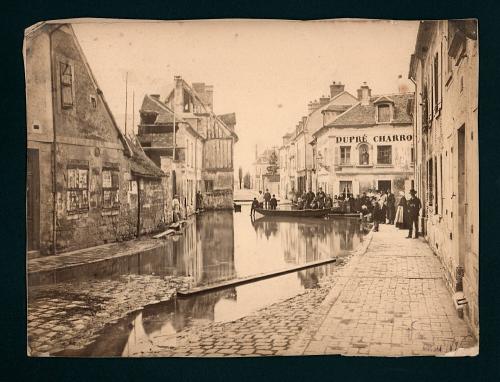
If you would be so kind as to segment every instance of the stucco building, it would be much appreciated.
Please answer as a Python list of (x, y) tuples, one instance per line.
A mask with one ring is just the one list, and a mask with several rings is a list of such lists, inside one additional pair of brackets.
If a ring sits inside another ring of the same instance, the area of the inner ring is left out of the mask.
[(255, 162), (253, 164), (254, 168), (253, 183), (253, 187), (255, 191), (261, 191), (264, 193), (267, 188), (271, 194), (280, 195), (281, 188), (280, 181), (279, 158), (278, 148), (274, 147), (269, 149), (265, 149), (261, 154), (256, 154)]
[(54, 253), (130, 238), (158, 228), (164, 221), (163, 195), (162, 188), (164, 173), (151, 162), (134, 142), (122, 134), (96, 81), (70, 24), (42, 22), (26, 29), (24, 42), (27, 118), (27, 250), (30, 255)]
[(312, 143), (314, 158), (314, 189), (322, 187), (325, 192), (334, 195), (344, 193), (356, 195), (371, 190), (389, 190), (397, 194), (400, 190), (408, 193), (412, 186), (413, 172), (413, 155), (412, 144), (413, 138), (412, 121), (413, 93), (401, 93), (381, 95), (374, 95), (366, 82), (357, 90), (357, 101), (353, 105), (324, 109), (328, 115), (323, 126), (314, 132)]
[(417, 190), (423, 203), (421, 227), (429, 244), (442, 261), (448, 286), (454, 294), (454, 301), (459, 312), (463, 314), (477, 336), (479, 332), (478, 282), (479, 274), (479, 176), (478, 133), (478, 57), (477, 23), (474, 19), (473, 20), (425, 21), (420, 23), (414, 53), (411, 58), (409, 77), (415, 82), (416, 92), (414, 123), (416, 158), (415, 177)]

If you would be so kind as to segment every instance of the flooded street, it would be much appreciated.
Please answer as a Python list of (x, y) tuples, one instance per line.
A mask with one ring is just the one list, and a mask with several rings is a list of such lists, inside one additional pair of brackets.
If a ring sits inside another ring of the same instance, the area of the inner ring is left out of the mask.
[[(208, 285), (222, 281), (283, 269), (292, 266), (329, 258), (346, 256), (363, 241), (363, 233), (356, 219), (325, 220), (321, 219), (279, 219), (262, 218), (252, 221), (249, 216), (249, 206), (243, 206), (241, 214), (230, 211), (206, 212), (190, 219), (183, 231), (184, 235), (175, 237), (161, 256), (145, 256), (140, 258), (139, 267), (132, 272), (141, 275), (170, 275), (189, 276), (193, 278), (193, 286)], [(59, 355), (125, 355), (140, 352), (143, 347), (148, 348), (154, 339), (159, 337), (175, 339), (175, 334), (190, 327), (209, 323), (235, 320), (271, 304), (294, 296), (307, 289), (315, 288), (322, 277), (330, 274), (336, 265), (332, 263), (256, 282), (148, 306), (105, 328), (94, 343), (82, 350), (64, 351)]]

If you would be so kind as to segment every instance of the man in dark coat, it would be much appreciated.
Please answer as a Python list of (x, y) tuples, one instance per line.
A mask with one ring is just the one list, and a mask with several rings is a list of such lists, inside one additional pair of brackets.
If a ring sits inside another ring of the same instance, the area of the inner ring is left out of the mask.
[(259, 203), (256, 197), (255, 199), (255, 196), (252, 202), (251, 207), (250, 216), (254, 217), (255, 215), (255, 209), (258, 208), (259, 208)]
[(419, 212), (421, 207), (421, 203), (420, 199), (416, 196), (416, 192), (413, 188), (410, 191), (411, 196), (407, 201), (408, 220), (409, 228), (409, 232), (407, 238), (412, 238), (413, 227), (415, 227), (415, 238), (418, 238), (418, 222)]
[(272, 210), (276, 210), (277, 204), (277, 200), (275, 196), (275, 194), (273, 194), (271, 199), (270, 202), (270, 209)]
[(270, 206), (271, 194), (270, 194), (268, 189), (266, 189), (266, 192), (264, 194), (264, 207), (265, 209), (269, 209)]
[(386, 201), (387, 205), (387, 212), (386, 210), (387, 217), (386, 215), (389, 224), (394, 224), (395, 214), (395, 197), (389, 189), (387, 192), (387, 197)]

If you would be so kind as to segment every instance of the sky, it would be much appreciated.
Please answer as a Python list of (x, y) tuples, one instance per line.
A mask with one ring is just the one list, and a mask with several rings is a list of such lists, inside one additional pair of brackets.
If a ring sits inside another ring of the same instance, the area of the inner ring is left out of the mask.
[(234, 151), (235, 171), (242, 165), (244, 172), (251, 171), (257, 145), (258, 153), (268, 147), (280, 145), (284, 134), (293, 130), (301, 117), (307, 114), (307, 103), (329, 93), (329, 85), (334, 81), (341, 81), (345, 86), (345, 90), (356, 96), (356, 90), (364, 81), (370, 86), (373, 94), (397, 93), (398, 74), (407, 79), (410, 60), (415, 44), (418, 25), (416, 21), (337, 20), (329, 21), (286, 21), (252, 20), (170, 21), (81, 20), (73, 24), (75, 32), (100, 87), (120, 127), (124, 130), (126, 77), (128, 77), (128, 110), (127, 129), (129, 133), (132, 125), (139, 123), (138, 111), (145, 94), (160, 94), (163, 99), (172, 87), (174, 75), (181, 75), (188, 83), (203, 82), (214, 86), (214, 113), (219, 114), (235, 112), (237, 121), (236, 129), (239, 139)]

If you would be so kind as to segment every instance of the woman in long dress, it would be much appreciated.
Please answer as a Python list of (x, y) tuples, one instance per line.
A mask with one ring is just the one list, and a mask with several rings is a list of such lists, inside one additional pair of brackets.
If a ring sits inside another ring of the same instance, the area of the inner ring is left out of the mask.
[(400, 198), (397, 209), (395, 219), (395, 224), (397, 228), (402, 229), (406, 229), (407, 227), (407, 221), (406, 212), (407, 202), (403, 191), (400, 191), (399, 193), (401, 197)]

